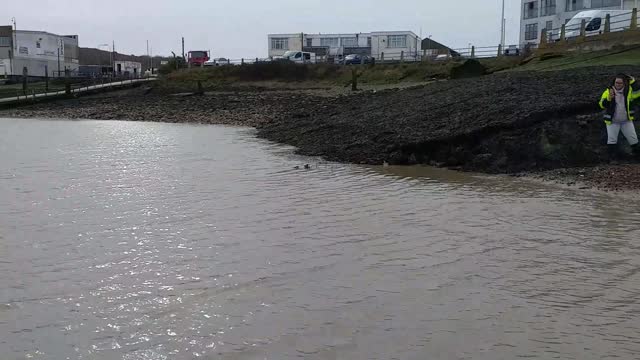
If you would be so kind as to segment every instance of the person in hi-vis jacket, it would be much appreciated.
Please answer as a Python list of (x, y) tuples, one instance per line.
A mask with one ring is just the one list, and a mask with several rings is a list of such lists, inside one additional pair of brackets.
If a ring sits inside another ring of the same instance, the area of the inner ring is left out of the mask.
[(601, 97), (599, 104), (604, 111), (604, 121), (606, 125), (608, 137), (607, 143), (610, 161), (614, 158), (616, 154), (619, 132), (621, 131), (631, 146), (635, 155), (640, 158), (640, 147), (638, 138), (633, 121), (634, 121), (634, 102), (640, 101), (640, 82), (636, 81), (633, 77), (619, 73), (615, 78), (611, 87), (605, 90)]

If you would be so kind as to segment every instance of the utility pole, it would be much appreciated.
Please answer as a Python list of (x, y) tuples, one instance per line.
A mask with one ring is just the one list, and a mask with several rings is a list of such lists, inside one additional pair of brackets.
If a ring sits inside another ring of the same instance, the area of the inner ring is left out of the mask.
[(149, 59), (149, 64), (150, 62), (150, 57), (149, 46), (149, 42), (150, 41), (146, 40), (147, 54), (147, 55)]
[(112, 69), (111, 74), (112, 74), (112, 78), (115, 77), (115, 42), (116, 41), (112, 40), (112, 44), (111, 59), (111, 65)]
[(14, 51), (16, 51), (18, 50), (17, 37), (17, 23), (15, 17), (12, 17), (12, 20), (14, 28), (13, 36), (14, 40)]
[(506, 31), (505, 27), (506, 23), (505, 16), (505, 0), (502, 0), (502, 7), (501, 26), (501, 42), (500, 40), (501, 47), (504, 51), (505, 45), (505, 31)]
[(61, 75), (61, 71), (60, 54), (60, 43), (58, 43), (57, 56), (57, 63), (58, 71), (57, 76), (60, 77)]
[(13, 35), (12, 37), (13, 45), (10, 56), (10, 67), (11, 75), (14, 75), (14, 65), (17, 49), (17, 28), (16, 21), (15, 17), (12, 17), (12, 21), (14, 26)]
[(182, 55), (181, 55), (184, 61), (186, 62), (185, 55), (185, 41), (183, 36), (182, 38)]

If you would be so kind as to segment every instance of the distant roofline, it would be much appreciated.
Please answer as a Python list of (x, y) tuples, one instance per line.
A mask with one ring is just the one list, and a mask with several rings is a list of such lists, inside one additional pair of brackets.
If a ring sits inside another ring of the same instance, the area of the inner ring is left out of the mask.
[(419, 36), (412, 31), (406, 30), (398, 30), (396, 31), (381, 31), (363, 32), (341, 33), (306, 33), (302, 32), (292, 33), (283, 33), (267, 34), (268, 37), (290, 37), (299, 36), (300, 34), (316, 36), (333, 36), (338, 37), (342, 36), (363, 35), (389, 34), (400, 33), (407, 33), (415, 36)]
[(14, 31), (17, 33), (22, 33), (39, 34), (43, 34), (61, 37), (68, 37), (66, 38), (75, 37), (73, 36), (78, 37), (78, 35), (77, 34), (67, 35), (56, 34), (45, 31), (29, 30), (23, 30), (19, 29)]

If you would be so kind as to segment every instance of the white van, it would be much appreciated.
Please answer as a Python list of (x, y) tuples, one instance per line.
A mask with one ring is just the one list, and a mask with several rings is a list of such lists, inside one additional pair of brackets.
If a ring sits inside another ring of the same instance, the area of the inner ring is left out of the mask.
[(575, 15), (566, 25), (566, 38), (572, 38), (580, 36), (581, 21), (584, 19), (586, 23), (586, 36), (591, 36), (604, 33), (606, 19), (606, 15), (610, 15), (611, 26), (610, 24), (611, 32), (619, 31), (630, 28), (631, 23), (632, 11), (620, 10), (591, 10), (587, 11), (583, 11)]
[(301, 64), (307, 64), (311, 63), (312, 64), (316, 63), (316, 53), (297, 51), (288, 51), (284, 53), (283, 58), (290, 61)]

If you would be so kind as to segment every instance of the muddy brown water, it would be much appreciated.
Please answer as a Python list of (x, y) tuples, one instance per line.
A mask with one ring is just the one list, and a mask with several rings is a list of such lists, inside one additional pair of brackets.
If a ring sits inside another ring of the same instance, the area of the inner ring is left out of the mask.
[[(540, 185), (512, 178), (479, 176), (424, 168), (390, 168), (332, 164), (293, 155), (291, 149), (256, 139), (254, 130), (244, 128), (132, 122), (16, 120), (0, 119), (0, 348), (3, 359), (398, 359), (572, 359), (633, 358), (640, 353), (640, 209), (637, 202), (607, 195)], [(312, 169), (293, 169), (308, 162)]]

